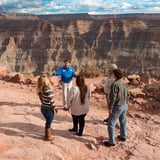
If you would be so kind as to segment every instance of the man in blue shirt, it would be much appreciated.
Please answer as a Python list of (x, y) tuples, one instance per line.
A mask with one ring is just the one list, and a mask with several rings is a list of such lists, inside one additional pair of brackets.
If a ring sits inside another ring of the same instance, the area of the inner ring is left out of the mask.
[(72, 81), (73, 77), (76, 77), (75, 69), (70, 65), (70, 61), (68, 59), (64, 61), (64, 66), (55, 71), (53, 71), (53, 76), (61, 76), (62, 88), (63, 104), (64, 110), (68, 110), (67, 101), (67, 96), (68, 92), (72, 86)]

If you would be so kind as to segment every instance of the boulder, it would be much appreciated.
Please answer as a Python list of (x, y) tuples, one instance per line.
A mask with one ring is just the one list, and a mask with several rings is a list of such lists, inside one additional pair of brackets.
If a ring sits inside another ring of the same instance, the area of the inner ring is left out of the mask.
[(145, 85), (143, 91), (146, 95), (146, 96), (150, 97), (154, 97), (155, 98), (160, 99), (160, 82), (158, 82), (154, 83)]

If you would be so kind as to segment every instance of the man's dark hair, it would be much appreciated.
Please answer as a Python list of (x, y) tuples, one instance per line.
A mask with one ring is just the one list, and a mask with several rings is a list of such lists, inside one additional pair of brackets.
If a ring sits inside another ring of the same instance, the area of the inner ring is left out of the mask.
[(114, 69), (113, 72), (115, 76), (117, 79), (121, 79), (123, 76), (122, 70), (120, 69)]
[(64, 63), (67, 62), (71, 63), (72, 62), (68, 59), (66, 59), (65, 58)]

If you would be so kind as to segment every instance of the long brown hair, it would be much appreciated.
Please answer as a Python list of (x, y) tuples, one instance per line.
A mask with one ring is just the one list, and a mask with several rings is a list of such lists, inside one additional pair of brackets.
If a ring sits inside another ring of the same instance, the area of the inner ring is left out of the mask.
[(80, 96), (81, 104), (84, 104), (85, 102), (85, 98), (87, 91), (87, 85), (85, 83), (85, 78), (84, 80), (83, 76), (78, 75), (76, 78), (76, 85), (79, 87), (80, 91)]
[(36, 92), (37, 90), (37, 96), (38, 94), (40, 98), (43, 93), (45, 88), (50, 87), (50, 86), (49, 82), (48, 84), (46, 84), (46, 80), (50, 80), (46, 77), (48, 76), (43, 75), (38, 78), (37, 87)]

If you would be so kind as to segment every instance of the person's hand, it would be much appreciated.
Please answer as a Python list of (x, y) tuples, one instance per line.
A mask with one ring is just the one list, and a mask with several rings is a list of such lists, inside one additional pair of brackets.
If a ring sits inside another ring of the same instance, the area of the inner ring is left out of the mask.
[(63, 111), (68, 111), (70, 109), (67, 107), (62, 108), (65, 110)]
[(112, 109), (108, 109), (109, 114), (113, 113), (112, 112)]
[(55, 113), (57, 114), (58, 113), (58, 109), (56, 108), (54, 108)]
[(76, 78), (78, 74), (76, 73), (78, 72), (74, 72), (74, 77)]
[(73, 73), (76, 75), (77, 75), (77, 72)]
[(52, 70), (52, 74), (55, 74), (55, 70)]

